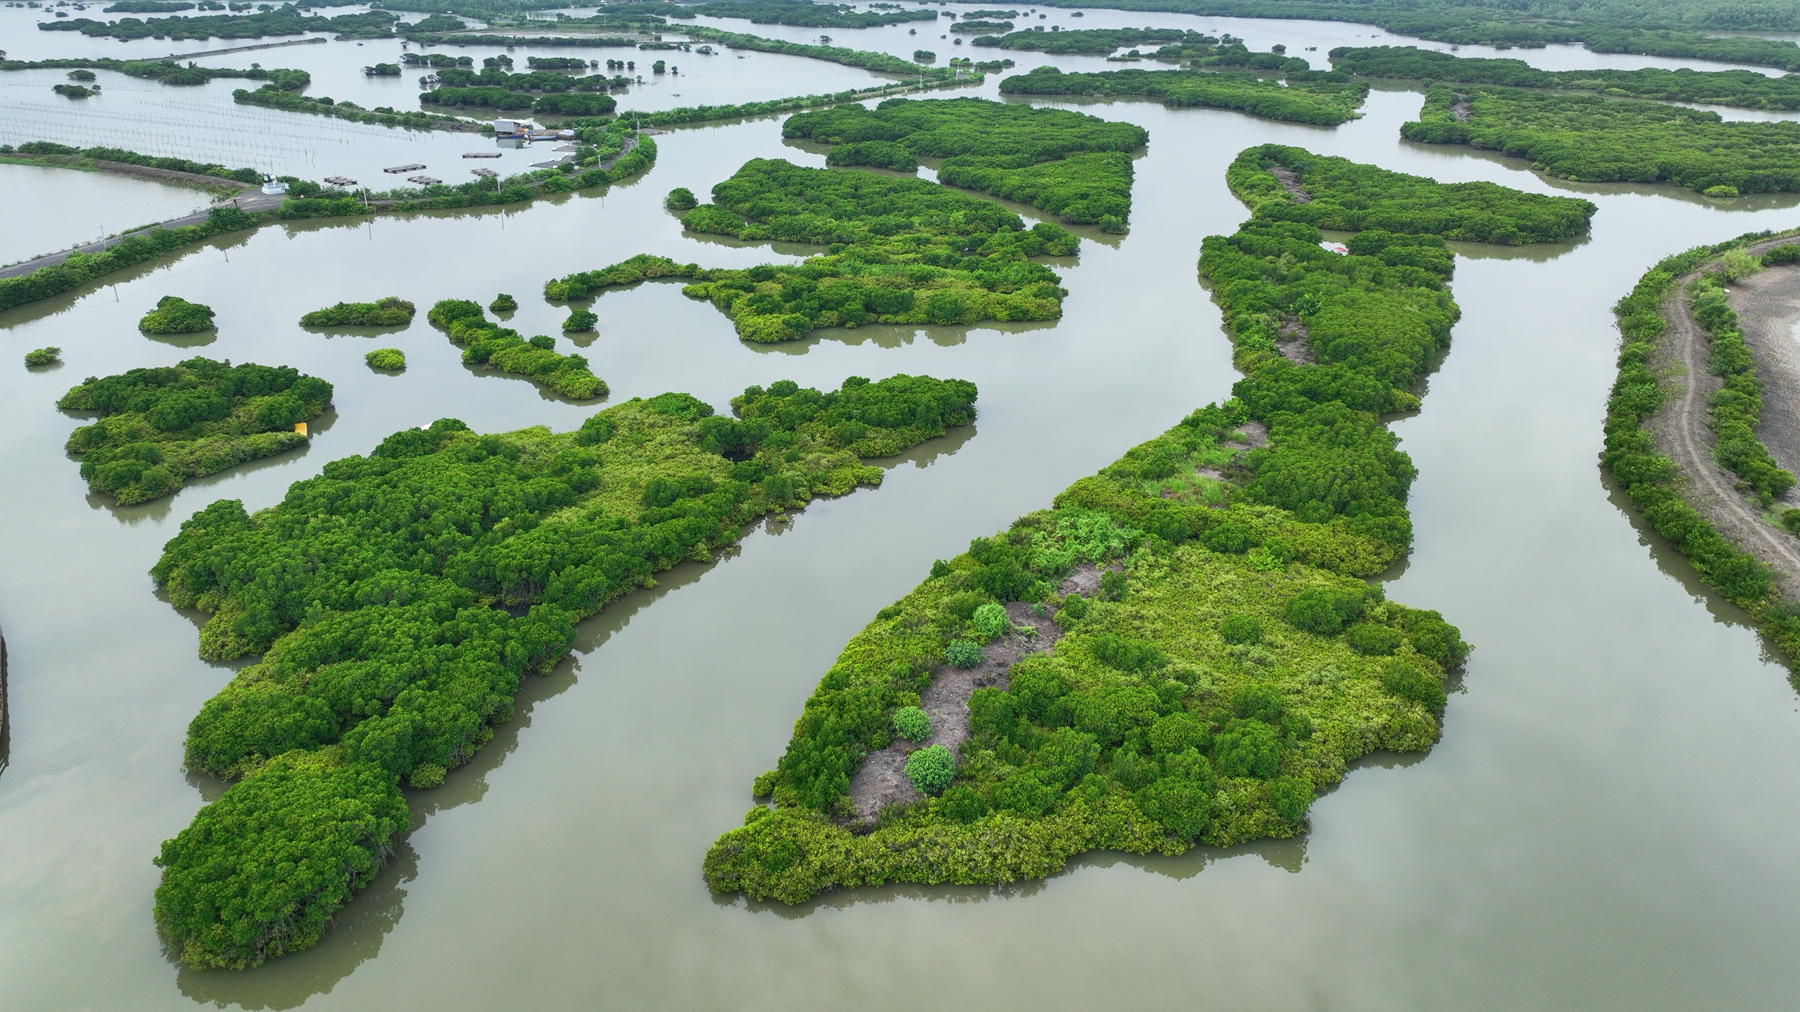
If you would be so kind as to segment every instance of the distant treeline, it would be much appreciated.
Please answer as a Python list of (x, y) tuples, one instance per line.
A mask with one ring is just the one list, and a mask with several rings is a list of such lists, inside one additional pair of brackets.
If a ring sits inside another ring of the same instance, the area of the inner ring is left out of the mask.
[(1551, 175), (1576, 181), (1670, 183), (1722, 197), (1761, 192), (1800, 192), (1800, 163), (1792, 156), (1800, 141), (1800, 122), (1725, 122), (1717, 113), (1648, 101), (1481, 86), (1434, 85), (1428, 91), (1420, 120), (1402, 125), (1402, 137), (1427, 143), (1464, 144), (1527, 159)]
[(1704, 72), (1687, 69), (1646, 68), (1634, 70), (1598, 69), (1551, 71), (1537, 69), (1520, 60), (1457, 57), (1451, 54), (1408, 47), (1339, 48), (1329, 53), (1337, 71), (1371, 77), (1421, 81), (1594, 91), (1610, 96), (1713, 104), (1759, 109), (1800, 110), (1800, 76), (1769, 76), (1746, 70)]
[(1029, 73), (1003, 79), (999, 90), (1004, 94), (1035, 95), (1079, 95), (1155, 98), (1172, 107), (1199, 107), (1231, 109), (1274, 120), (1333, 126), (1355, 119), (1368, 93), (1368, 85), (1339, 76), (1289, 74), (1286, 84), (1249, 75), (1212, 72), (1125, 70), (1090, 73), (1066, 73), (1052, 66), (1040, 66)]

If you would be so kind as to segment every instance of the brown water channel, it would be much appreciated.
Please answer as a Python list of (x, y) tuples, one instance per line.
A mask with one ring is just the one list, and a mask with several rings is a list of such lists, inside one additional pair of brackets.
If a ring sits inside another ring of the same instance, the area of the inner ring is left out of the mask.
[[(552, 399), (524, 381), (470, 373), (444, 337), (424, 324), (372, 338), (305, 332), (299, 314), (340, 299), (519, 296), (517, 328), (553, 334), (564, 312), (539, 298), (544, 279), (645, 251), (726, 266), (766, 261), (768, 252), (687, 238), (659, 204), (671, 186), (704, 190), (753, 155), (823, 161), (782, 143), (776, 119), (665, 136), (659, 166), (640, 182), (511, 211), (265, 228), (0, 317), (0, 608), (11, 654), (13, 747), (0, 783), (0, 1005), (10, 1010), (244, 1008), (629, 1009), (1198, 1008), (1428, 1010), (1775, 1008), (1800, 991), (1791, 942), (1800, 930), (1800, 727), (1794, 691), (1751, 632), (1625, 514), (1595, 465), (1616, 340), (1608, 307), (1661, 255), (1747, 231), (1800, 223), (1792, 198), (1716, 203), (1668, 190), (1552, 186), (1510, 161), (1397, 141), (1420, 95), (1380, 91), (1363, 120), (1332, 131), (1131, 102), (1089, 108), (1147, 126), (1152, 146), (1137, 164), (1134, 231), (1085, 243), (1061, 323), (1017, 328), (863, 328), (770, 349), (738, 343), (723, 315), (658, 283), (600, 298), (601, 332), (583, 350), (617, 399), (685, 389), (719, 406), (747, 385), (787, 377), (812, 385), (907, 372), (971, 378), (981, 386), (979, 421), (891, 467), (885, 487), (825, 503), (751, 535), (732, 559), (685, 567), (585, 624), (574, 657), (526, 689), (518, 716), (472, 764), (413, 800), (417, 824), (398, 858), (316, 949), (245, 974), (182, 972), (161, 953), (149, 916), (156, 848), (221, 788), (180, 770), (184, 726), (232, 672), (197, 660), (195, 621), (156, 599), (145, 573), (181, 520), (219, 496), (262, 508), (329, 459), (367, 451), (392, 430), (454, 415), (479, 430), (576, 425), (593, 408)], [(1445, 613), (1478, 648), (1429, 757), (1367, 763), (1315, 806), (1305, 839), (1171, 859), (1094, 855), (1047, 882), (1000, 890), (910, 887), (842, 892), (791, 910), (709, 897), (698, 874), (705, 847), (749, 806), (749, 781), (778, 757), (801, 703), (848, 636), (945, 558), (1214, 398), (1235, 380), (1217, 311), (1194, 279), (1198, 243), (1245, 216), (1222, 182), (1236, 151), (1273, 140), (1450, 180), (1486, 179), (1537, 192), (1578, 192), (1600, 204), (1591, 239), (1557, 248), (1462, 249), (1454, 289), (1464, 315), (1419, 415), (1396, 424), (1421, 473), (1412, 500), (1418, 547), (1389, 594)], [(307, 450), (196, 483), (171, 500), (123, 510), (89, 498), (61, 443), (77, 424), (52, 402), (80, 378), (194, 355), (294, 365), (337, 384), (336, 412)], [(217, 339), (176, 345), (140, 337), (135, 319), (167, 293), (216, 307)], [(407, 351), (404, 375), (373, 375), (361, 356), (378, 345)], [(27, 373), (19, 356), (46, 343), (65, 348), (61, 369)]]

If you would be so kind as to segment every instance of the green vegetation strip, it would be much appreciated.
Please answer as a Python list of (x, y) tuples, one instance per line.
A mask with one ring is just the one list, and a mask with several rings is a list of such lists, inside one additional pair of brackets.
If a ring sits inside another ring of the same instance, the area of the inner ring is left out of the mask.
[(934, 9), (926, 9), (858, 12), (849, 4), (813, 3), (808, 0), (714, 0), (710, 2), (682, 8), (687, 18), (696, 15), (727, 18), (745, 18), (756, 24), (775, 24), (793, 26), (860, 29), (895, 24), (937, 20), (940, 14)]
[(854, 50), (840, 47), (796, 43), (745, 34), (728, 32), (703, 26), (683, 27), (682, 32), (694, 41), (718, 43), (736, 49), (804, 57), (866, 69), (874, 72), (925, 80), (957, 80), (957, 71), (953, 68), (925, 67), (913, 62), (884, 53)]
[[(811, 95), (730, 105), (685, 107), (656, 111), (623, 111), (616, 114), (619, 122), (632, 126), (668, 127), (792, 112), (809, 108), (859, 102), (918, 90), (917, 84), (901, 83), (841, 91), (826, 95)], [(958, 81), (927, 81), (925, 88), (954, 87), (980, 82), (977, 78)]]
[(401, 326), (410, 323), (417, 311), (414, 303), (391, 296), (371, 303), (348, 303), (340, 302), (330, 307), (305, 313), (300, 320), (301, 325), (311, 327), (364, 326), (384, 327)]
[(1774, 77), (1748, 70), (1703, 72), (1686, 69), (1647, 68), (1634, 70), (1595, 69), (1562, 71), (1539, 70), (1521, 60), (1468, 58), (1410, 47), (1337, 48), (1329, 52), (1336, 71), (1378, 78), (1591, 91), (1611, 96), (1712, 104), (1770, 110), (1800, 110), (1800, 78), (1788, 76)]
[(1792, 155), (1800, 140), (1800, 122), (1724, 122), (1717, 113), (1639, 100), (1548, 93), (1498, 87), (1434, 85), (1428, 92), (1419, 121), (1402, 124), (1402, 137), (1427, 143), (1462, 144), (1528, 159), (1550, 175), (1575, 181), (1669, 183), (1719, 196), (1736, 196), (1743, 193), (1800, 191), (1800, 165)]
[(255, 168), (245, 167), (232, 169), (215, 163), (202, 163), (180, 158), (147, 156), (129, 150), (107, 147), (78, 148), (71, 146), (39, 141), (22, 143), (16, 147), (0, 146), (0, 157), (13, 153), (24, 155), (79, 159), (89, 162), (107, 161), (214, 177), (245, 184), (255, 184), (261, 181), (261, 175)]
[(428, 320), (435, 326), (446, 331), (451, 341), (464, 349), (463, 360), (465, 364), (528, 378), (556, 392), (575, 399), (590, 399), (604, 396), (608, 391), (607, 384), (591, 373), (586, 358), (578, 354), (562, 355), (554, 351), (554, 339), (544, 334), (524, 339), (517, 332), (487, 321), (479, 304), (465, 300), (441, 300), (429, 311)]
[[(1716, 436), (1712, 455), (1717, 463), (1740, 479), (1736, 486), (1766, 509), (1795, 485), (1794, 475), (1779, 467), (1754, 432), (1759, 427), (1762, 404), (1754, 357), (1744, 340), (1735, 311), (1730, 308), (1725, 286), (1762, 270), (1759, 260), (1736, 248), (1723, 253), (1717, 268), (1696, 276), (1685, 293), (1692, 318), (1708, 336), (1708, 371), (1721, 377), (1723, 387), (1709, 398), (1709, 424)], [(1788, 253), (1800, 253), (1800, 246), (1788, 246)]]
[(1365, 83), (1323, 79), (1326, 75), (1312, 75), (1312, 79), (1291, 75), (1286, 83), (1247, 75), (1209, 72), (1126, 70), (1091, 73), (1067, 73), (1048, 65), (1002, 80), (999, 90), (1006, 95), (1070, 95), (1155, 98), (1174, 108), (1197, 107), (1231, 109), (1274, 120), (1333, 126), (1358, 118), (1369, 88)]
[(99, 59), (56, 59), (37, 61), (0, 60), (0, 71), (43, 69), (98, 69), (115, 71), (133, 78), (154, 80), (169, 86), (190, 86), (203, 85), (214, 79), (243, 79), (267, 81), (280, 90), (298, 91), (310, 84), (310, 74), (303, 70), (255, 67), (247, 69), (204, 67), (196, 65), (183, 66), (171, 60), (152, 61)]
[(187, 762), (238, 781), (162, 849), (155, 915), (183, 964), (243, 968), (316, 943), (333, 913), (370, 879), (408, 822), (397, 782), (431, 788), (477, 752), (508, 719), (522, 677), (546, 670), (571, 649), (576, 621), (654, 580), (652, 574), (737, 542), (746, 522), (881, 480), (882, 471), (859, 458), (895, 454), (972, 419), (975, 387), (964, 381), (898, 376), (876, 383), (854, 377), (832, 393), (780, 382), (733, 399), (736, 418), (717, 417), (705, 403), (679, 392), (624, 403), (590, 417), (577, 432), (556, 434), (542, 428), (480, 437), (452, 418), (392, 435), (369, 455), (328, 463), (321, 476), (295, 483), (281, 503), (250, 517), (238, 501), (218, 501), (185, 522), (151, 573), (176, 605), (212, 612), (200, 638), (202, 656), (221, 659), (263, 654), (203, 707), (188, 731)]
[(1136, 124), (1112, 122), (1077, 112), (969, 98), (925, 101), (890, 99), (873, 110), (854, 104), (791, 117), (783, 124), (783, 137), (836, 144), (826, 159), (829, 166), (873, 166), (905, 172), (916, 170), (919, 157), (943, 159), (937, 173), (940, 182), (1026, 203), (1073, 223), (1098, 224), (1106, 231), (1121, 232), (1129, 218), (1132, 169), (1129, 153), (1147, 145), (1148, 133)]
[[(1703, 581), (1746, 610), (1793, 668), (1800, 656), (1800, 610), (1782, 597), (1768, 567), (1733, 543), (1682, 498), (1683, 478), (1675, 461), (1657, 452), (1649, 423), (1666, 401), (1667, 391), (1651, 364), (1656, 346), (1669, 323), (1662, 314), (1666, 299), (1681, 278), (1770, 234), (1753, 233), (1715, 246), (1699, 247), (1661, 261), (1614, 308), (1623, 340), (1619, 356), (1619, 371), (1608, 403), (1602, 463), (1626, 490), (1633, 504), (1653, 529), (1689, 558)], [(1726, 378), (1711, 419), (1719, 432), (1714, 455), (1724, 467), (1734, 458), (1774, 466), (1764, 446), (1754, 438), (1753, 425), (1760, 412), (1759, 387), (1751, 358), (1736, 327), (1735, 316), (1713, 284), (1701, 282), (1694, 305), (1696, 319), (1707, 331), (1715, 354), (1708, 367)], [(1792, 483), (1792, 476), (1755, 467), (1743, 474), (1742, 489), (1761, 501), (1768, 490)]]
[(342, 38), (374, 39), (392, 37), (396, 15), (378, 10), (329, 18), (321, 16), (308, 17), (291, 2), (276, 9), (259, 13), (141, 19), (126, 17), (107, 22), (82, 17), (40, 22), (36, 26), (43, 31), (74, 31), (89, 37), (129, 40), (155, 37), (173, 40), (204, 39), (241, 39), (304, 34), (310, 32), (331, 32)]
[(1374, 0), (1362, 3), (1339, 0), (1105, 0), (1098, 4), (1074, 0), (1051, 0), (1039, 7), (1077, 7), (1271, 19), (1314, 19), (1376, 25), (1396, 34), (1462, 45), (1539, 48), (1547, 45), (1580, 43), (1599, 53), (1632, 53), (1800, 68), (1800, 48), (1791, 42), (1748, 37), (1717, 37), (1717, 31), (1800, 30), (1800, 15), (1791, 6), (1719, 4), (1710, 0), (1602, 0), (1575, 5), (1565, 0), (1513, 0), (1505, 4), (1419, 4), (1410, 0)]
[[(1415, 472), (1380, 413), (1419, 406), (1410, 388), (1444, 346), (1458, 312), (1446, 289), (1453, 264), (1442, 237), (1479, 220), (1490, 235), (1532, 235), (1550, 218), (1581, 229), (1593, 205), (1500, 189), (1474, 191), (1271, 145), (1242, 152), (1227, 179), (1253, 213), (1236, 234), (1206, 238), (1199, 268), (1217, 296), (1245, 376), (1228, 403), (1202, 409), (993, 538), (978, 538), (853, 639), (804, 706), (785, 756), (754, 785), (774, 806), (755, 808), (707, 852), (703, 871), (712, 890), (796, 904), (829, 887), (900, 882), (998, 883), (1049, 875), (1086, 850), (1179, 854), (1198, 842), (1221, 845), (1299, 833), (1316, 790), (1342, 779), (1346, 762), (1374, 750), (1425, 751), (1437, 739), (1446, 673), (1462, 665), (1468, 648), (1440, 615), (1391, 603), (1362, 581), (1404, 554), (1412, 539), (1404, 500)], [(895, 718), (951, 670), (981, 663), (980, 642), (1015, 635), (1010, 602), (1031, 602), (1062, 629), (1060, 640), (1013, 663), (1002, 686), (971, 689), (967, 735), (947, 772), (941, 743), (912, 753), (904, 766), (920, 795), (874, 812), (858, 810), (853, 779), (870, 755), (894, 745)], [(1360, 208), (1364, 224), (1345, 257), (1322, 248), (1319, 229), (1287, 213), (1299, 201), (1272, 170), (1280, 170), (1321, 205)], [(1295, 364), (1278, 350), (1277, 339), (1298, 335), (1318, 364)], [(1097, 600), (1064, 580), (1083, 569), (1099, 577)], [(858, 836), (847, 823), (875, 816), (873, 831)], [(1251, 422), (1262, 423), (1268, 444), (1253, 447)], [(1446, 213), (1417, 214), (1420, 198)]]
[(57, 403), (62, 410), (99, 412), (99, 420), (75, 430), (65, 445), (69, 453), (82, 455), (81, 474), (92, 492), (114, 496), (120, 505), (138, 504), (174, 493), (188, 480), (307, 444), (307, 437), (294, 431), (295, 424), (318, 416), (332, 401), (332, 385), (291, 368), (222, 362), (196, 357), (171, 367), (137, 369), (104, 378), (91, 377), (67, 392)]
[(370, 110), (348, 100), (336, 101), (327, 96), (306, 96), (268, 86), (254, 90), (238, 89), (233, 91), (233, 101), (239, 104), (250, 104), (287, 111), (315, 114), (375, 125), (421, 130), (453, 130), (472, 132), (491, 129), (491, 125), (473, 122), (454, 115), (413, 110), (400, 111), (384, 106)]
[(250, 228), (262, 223), (263, 217), (229, 207), (211, 209), (205, 223), (171, 229), (153, 228), (129, 236), (99, 253), (72, 253), (62, 263), (41, 268), (28, 275), (0, 280), (0, 310), (68, 292), (107, 274), (195, 244), (215, 236)]

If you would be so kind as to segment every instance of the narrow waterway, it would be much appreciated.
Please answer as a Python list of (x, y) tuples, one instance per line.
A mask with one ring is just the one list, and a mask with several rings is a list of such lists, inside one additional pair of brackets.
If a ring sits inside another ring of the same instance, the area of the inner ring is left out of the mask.
[[(1795, 196), (1720, 202), (1670, 190), (1551, 183), (1500, 157), (1399, 142), (1420, 94), (1380, 89), (1360, 120), (1332, 131), (1126, 101), (1080, 108), (1147, 127), (1129, 236), (1093, 236), (1066, 274), (1063, 320), (1009, 328), (858, 328), (772, 348), (741, 344), (724, 316), (662, 283), (602, 296), (599, 333), (583, 349), (615, 400), (682, 389), (720, 406), (746, 385), (918, 372), (979, 383), (978, 422), (895, 463), (884, 483), (754, 532), (728, 560), (684, 567), (584, 624), (574, 656), (524, 692), (518, 716), (474, 762), (413, 799), (417, 822), (399, 857), (317, 948), (245, 974), (182, 972), (162, 954), (150, 918), (156, 848), (221, 788), (180, 770), (185, 724), (232, 671), (197, 660), (195, 620), (158, 600), (144, 574), (185, 517), (220, 496), (263, 508), (328, 460), (369, 450), (391, 431), (454, 415), (479, 430), (576, 426), (592, 409), (460, 365), (458, 350), (424, 322), (374, 338), (304, 331), (301, 313), (342, 299), (518, 296), (520, 331), (554, 333), (566, 310), (541, 301), (543, 280), (645, 251), (720, 266), (769, 261), (769, 250), (684, 237), (660, 200), (675, 185), (704, 192), (752, 156), (823, 165), (823, 157), (782, 143), (778, 118), (669, 134), (643, 180), (509, 210), (269, 227), (112, 277), (93, 290), (0, 314), (0, 617), (10, 650), (13, 745), (0, 781), (0, 1004), (9, 1009), (784, 1009), (1040, 1008), (1689, 1010), (1785, 1008), (1800, 985), (1789, 942), (1800, 929), (1800, 727), (1794, 691), (1752, 632), (1624, 514), (1595, 463), (1616, 341), (1608, 307), (1661, 255), (1800, 219)], [(1601, 206), (1590, 238), (1556, 248), (1462, 248), (1453, 289), (1464, 314), (1419, 415), (1396, 424), (1421, 473), (1412, 498), (1417, 547), (1389, 596), (1443, 612), (1478, 647), (1429, 756), (1366, 762), (1316, 805), (1304, 839), (1168, 859), (1093, 855), (1050, 881), (997, 890), (911, 887), (843, 892), (795, 909), (708, 896), (698, 871), (706, 845), (741, 818), (752, 777), (775, 762), (805, 698), (850, 634), (972, 537), (989, 533), (1231, 387), (1230, 349), (1194, 269), (1199, 243), (1245, 217), (1222, 178), (1238, 150), (1272, 140), (1435, 177), (1586, 196)], [(199, 481), (171, 499), (123, 510), (89, 497), (61, 443), (81, 421), (55, 411), (54, 399), (82, 378), (194, 355), (295, 366), (336, 384), (336, 407), (308, 450)], [(1327, 50), (1378, 30), (1358, 26), (1198, 19), (1091, 11), (1087, 24), (1180, 24)], [(215, 307), (218, 334), (177, 344), (143, 338), (135, 320), (170, 293)], [(757, 61), (723, 57), (748, 101), (808, 90), (761, 82)], [(361, 356), (386, 345), (407, 351), (405, 374), (374, 375)], [(64, 347), (64, 367), (26, 372), (19, 357), (47, 343)], [(239, 56), (279, 67), (290, 53), (372, 49), (338, 43)], [(1072, 68), (1102, 61), (1010, 54)], [(878, 47), (837, 30), (835, 44)]]

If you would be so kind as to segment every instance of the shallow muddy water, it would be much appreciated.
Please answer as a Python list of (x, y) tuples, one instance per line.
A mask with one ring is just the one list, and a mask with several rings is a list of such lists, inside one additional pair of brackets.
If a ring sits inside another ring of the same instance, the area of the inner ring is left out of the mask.
[[(232, 671), (196, 659), (196, 623), (156, 598), (145, 573), (183, 518), (220, 496), (262, 508), (331, 458), (366, 452), (393, 430), (452, 415), (480, 430), (576, 426), (594, 407), (549, 397), (525, 381), (470, 372), (443, 335), (424, 324), (371, 335), (306, 332), (297, 317), (339, 299), (518, 296), (517, 329), (554, 334), (566, 310), (542, 302), (543, 280), (645, 251), (726, 267), (806, 254), (687, 238), (659, 201), (675, 185), (703, 192), (752, 156), (823, 165), (822, 156), (781, 142), (778, 118), (667, 134), (656, 169), (639, 181), (512, 210), (267, 227), (0, 316), (0, 618), (10, 647), (12, 746), (0, 783), (0, 1003), (9, 1009), (779, 1009), (1044, 1008), (1664, 1010), (1785, 1008), (1800, 984), (1790, 949), (1800, 925), (1800, 727), (1794, 691), (1751, 631), (1622, 511), (1595, 463), (1616, 341), (1608, 307), (1660, 256), (1748, 231), (1800, 225), (1796, 196), (1719, 203), (1672, 190), (1549, 183), (1502, 157), (1399, 142), (1420, 94), (1380, 89), (1361, 120), (1332, 131), (1127, 101), (1079, 107), (1147, 127), (1128, 237), (1093, 237), (1066, 267), (1065, 318), (1050, 326), (836, 330), (772, 349), (737, 342), (725, 317), (664, 283), (604, 294), (585, 354), (619, 399), (683, 389), (719, 406), (747, 385), (788, 377), (813, 386), (904, 372), (969, 378), (981, 386), (978, 421), (893, 463), (885, 483), (753, 531), (727, 560), (684, 567), (584, 624), (573, 657), (523, 691), (518, 716), (474, 762), (412, 800), (416, 825), (397, 859), (317, 948), (243, 974), (182, 972), (162, 954), (150, 918), (156, 848), (221, 788), (179, 768), (185, 724)], [(1429, 756), (1367, 760), (1315, 806), (1306, 838), (1171, 859), (1091, 855), (1049, 881), (1002, 889), (904, 887), (842, 892), (794, 909), (708, 896), (698, 872), (705, 847), (749, 807), (749, 781), (778, 758), (801, 704), (848, 637), (945, 558), (1231, 389), (1230, 349), (1194, 269), (1200, 240), (1244, 218), (1222, 175), (1239, 149), (1272, 140), (1435, 177), (1586, 196), (1600, 206), (1591, 237), (1559, 247), (1462, 247), (1453, 289), (1464, 314), (1419, 414), (1395, 424), (1421, 473), (1411, 501), (1418, 547), (1387, 589), (1396, 600), (1441, 610), (1478, 647)], [(336, 409), (309, 449), (197, 482), (170, 500), (122, 510), (90, 497), (60, 445), (76, 425), (53, 401), (81, 378), (198, 355), (295, 366), (336, 383)], [(177, 344), (142, 338), (135, 320), (168, 293), (214, 306), (218, 334)], [(1090, 12), (1088, 24), (1165, 23), (1230, 30), (1227, 20)], [(756, 77), (757, 62), (727, 57), (748, 101), (792, 93)], [(407, 351), (405, 374), (374, 375), (361, 355), (387, 345)], [(64, 367), (26, 372), (21, 354), (48, 343), (64, 347)], [(1256, 41), (1298, 40), (1300, 23), (1263, 23)], [(1320, 52), (1378, 30), (1338, 24)]]

